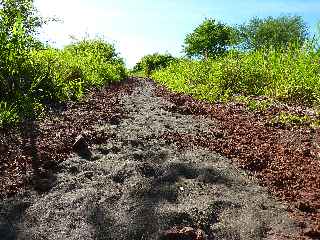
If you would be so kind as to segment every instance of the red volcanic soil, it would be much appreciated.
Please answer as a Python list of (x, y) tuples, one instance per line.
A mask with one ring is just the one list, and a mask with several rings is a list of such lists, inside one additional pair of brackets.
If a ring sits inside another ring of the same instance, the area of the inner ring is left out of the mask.
[(293, 109), (285, 106), (273, 107), (263, 113), (248, 111), (243, 103), (209, 104), (205, 102), (196, 100), (189, 96), (170, 92), (160, 86), (157, 91), (157, 95), (165, 98), (174, 104), (170, 107), (172, 111), (187, 114), (208, 116), (215, 121), (221, 130), (220, 136), (191, 135), (175, 133), (162, 136), (169, 141), (176, 142), (182, 149), (196, 145), (208, 148), (232, 159), (235, 164), (250, 172), (280, 200), (290, 203), (291, 215), (298, 220), (302, 231), (302, 239), (320, 239), (320, 133), (320, 129), (312, 129), (308, 126), (272, 126), (267, 122), (279, 112), (289, 112)]

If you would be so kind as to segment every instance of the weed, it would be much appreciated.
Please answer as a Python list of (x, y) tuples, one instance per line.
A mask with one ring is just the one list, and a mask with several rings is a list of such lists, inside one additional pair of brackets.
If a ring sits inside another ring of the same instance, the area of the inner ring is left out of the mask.
[(312, 120), (310, 116), (306, 115), (298, 115), (285, 112), (281, 112), (280, 114), (272, 119), (271, 118), (270, 124), (273, 126), (285, 126), (308, 125), (312, 125), (316, 123), (316, 122)]
[(264, 112), (265, 111), (270, 108), (273, 104), (273, 101), (271, 100), (250, 100), (247, 106), (249, 110), (254, 111)]
[(19, 117), (17, 111), (17, 109), (12, 105), (7, 104), (9, 103), (4, 102), (0, 102), (0, 127), (2, 126), (6, 126), (10, 124), (14, 124), (18, 122)]

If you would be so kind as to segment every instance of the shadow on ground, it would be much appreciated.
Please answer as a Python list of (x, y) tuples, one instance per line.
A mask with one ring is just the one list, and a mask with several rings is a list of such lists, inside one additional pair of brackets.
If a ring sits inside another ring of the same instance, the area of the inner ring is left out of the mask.
[[(180, 151), (175, 143), (171, 143), (161, 137), (165, 134), (180, 133), (202, 135), (214, 134), (207, 129), (218, 128), (213, 121), (200, 116), (186, 115), (165, 110), (168, 103), (163, 99), (155, 96), (154, 91), (155, 86), (150, 82), (133, 81), (131, 94), (123, 94), (119, 100), (125, 113), (122, 118), (112, 122), (94, 125), (98, 132), (103, 132), (110, 138), (105, 138), (97, 144), (91, 146), (92, 156), (89, 160), (74, 154), (60, 164), (55, 183), (47, 193), (40, 194), (33, 191), (28, 191), (10, 200), (4, 201), (1, 205), (4, 218), (0, 220), (0, 231), (7, 234), (7, 239), (26, 239), (30, 240), (47, 239), (96, 239), (100, 240), (109, 239), (123, 240), (128, 239), (170, 239), (164, 234), (172, 228), (187, 227), (203, 230), (206, 239), (271, 239), (276, 236), (293, 237), (296, 232), (296, 226), (289, 218), (285, 207), (274, 200), (269, 194), (244, 172), (234, 167), (228, 159), (199, 147), (195, 146)], [(18, 200), (27, 204), (17, 207), (14, 203)]]

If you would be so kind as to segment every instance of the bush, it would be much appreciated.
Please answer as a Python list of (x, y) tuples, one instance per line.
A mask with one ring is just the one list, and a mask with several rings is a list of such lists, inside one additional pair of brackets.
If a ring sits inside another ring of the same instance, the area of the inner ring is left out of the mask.
[[(27, 57), (20, 67), (20, 70), (13, 79), (23, 79), (23, 82), (19, 82), (19, 88), (16, 87), (15, 92), (10, 98), (4, 98), (4, 100), (15, 106), (12, 111), (16, 111), (20, 118), (31, 117), (37, 116), (42, 112), (43, 104), (54, 101), (59, 102), (70, 100), (79, 100), (89, 88), (95, 87), (99, 88), (111, 82), (121, 80), (126, 76), (126, 72), (123, 60), (116, 53), (114, 47), (100, 39), (84, 40), (70, 45), (61, 50), (51, 48), (39, 50), (30, 50)], [(0, 122), (2, 117), (0, 114)]]
[(40, 46), (34, 36), (37, 31), (38, 27), (40, 27), (42, 23), (42, 19), (37, 16), (36, 10), (33, 6), (33, 0), (1, 0), (0, 3), (0, 90), (0, 100), (11, 99), (26, 92), (30, 86), (33, 78), (32, 71), (30, 71), (30, 58), (29, 54), (31, 50), (38, 48)]
[(176, 59), (175, 58), (169, 54), (162, 54), (157, 53), (145, 56), (138, 62), (134, 68), (134, 72), (138, 72), (143, 71), (146, 76), (149, 77), (153, 71), (161, 69), (166, 67), (172, 62)]
[[(45, 76), (37, 85), (37, 89), (42, 91), (40, 97), (48, 100), (59, 101), (63, 101), (71, 99), (75, 100), (81, 98), (85, 92), (86, 89), (93, 87), (101, 87), (110, 82), (121, 80), (126, 76), (126, 72), (123, 60), (117, 55), (113, 46), (100, 39), (95, 39), (93, 40), (84, 40), (66, 47), (62, 50), (50, 49), (39, 51), (34, 51), (32, 55), (36, 69), (41, 69)], [(39, 94), (35, 97), (39, 98)]]
[(43, 110), (43, 104), (47, 102), (54, 101), (78, 100), (82, 97), (87, 89), (93, 87), (101, 87), (106, 84), (113, 81), (117, 81), (125, 77), (126, 72), (123, 60), (119, 57), (115, 50), (114, 46), (100, 39), (86, 40), (76, 42), (60, 50), (49, 48), (45, 48), (35, 37), (38, 29), (44, 22), (38, 15), (33, 0), (0, 0), (0, 127), (11, 122), (13, 123), (22, 118), (33, 118), (40, 114)]
[(237, 94), (246, 95), (264, 95), (286, 101), (293, 101), (306, 104), (320, 104), (320, 83), (319, 78), (320, 68), (319, 64), (320, 60), (320, 54), (308, 49), (301, 49), (297, 48), (285, 51), (273, 50), (261, 50), (249, 53), (235, 54), (231, 53), (219, 58), (205, 62), (185, 60), (174, 63), (165, 69), (154, 72), (152, 76), (155, 80), (171, 89), (175, 91), (188, 93), (198, 98), (213, 101), (222, 100)]

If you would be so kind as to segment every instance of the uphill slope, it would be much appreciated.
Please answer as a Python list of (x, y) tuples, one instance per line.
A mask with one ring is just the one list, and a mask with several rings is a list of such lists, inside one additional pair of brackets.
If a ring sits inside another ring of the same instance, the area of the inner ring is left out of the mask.
[(14, 197), (3, 200), (0, 204), (0, 239), (141, 239), (197, 239), (191, 236), (192, 229), (197, 230), (198, 239), (294, 239), (297, 233), (296, 223), (288, 217), (287, 206), (281, 204), (269, 195), (266, 189), (258, 185), (255, 179), (233, 165), (230, 160), (216, 153), (196, 145), (180, 149), (176, 142), (168, 140), (167, 135), (181, 134), (209, 136), (216, 139), (223, 138), (223, 131), (217, 122), (204, 116), (188, 115), (173, 111), (171, 102), (155, 94), (156, 86), (151, 81), (132, 79), (130, 83), (130, 91), (121, 92), (117, 99), (121, 107), (122, 116), (115, 121), (90, 123), (94, 130), (104, 134), (104, 139), (89, 146), (93, 156), (82, 157), (72, 153), (66, 160), (60, 162), (54, 175), (54, 183), (49, 191), (41, 194), (31, 189), (21, 192)]

